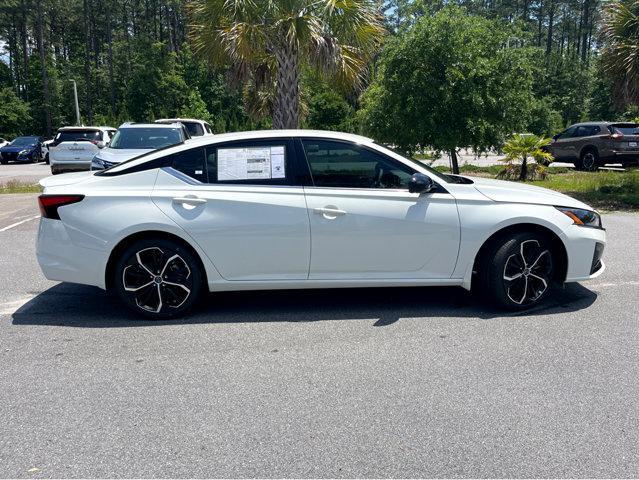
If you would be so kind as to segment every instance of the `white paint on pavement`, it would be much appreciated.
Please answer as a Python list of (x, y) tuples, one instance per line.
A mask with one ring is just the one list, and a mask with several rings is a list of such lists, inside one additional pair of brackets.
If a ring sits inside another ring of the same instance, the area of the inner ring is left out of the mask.
[(5, 227), (0, 229), (0, 233), (11, 229), (20, 225), (36, 219), (41, 217), (39, 216), (41, 215), (38, 215), (27, 218), (27, 219), (16, 222)]

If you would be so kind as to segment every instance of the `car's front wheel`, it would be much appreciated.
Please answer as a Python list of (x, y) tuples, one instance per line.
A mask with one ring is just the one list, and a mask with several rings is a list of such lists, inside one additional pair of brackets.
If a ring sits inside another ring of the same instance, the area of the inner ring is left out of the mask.
[(541, 302), (552, 287), (554, 270), (553, 254), (550, 243), (544, 236), (533, 233), (520, 233), (512, 236), (499, 239), (488, 250), (481, 261), (477, 280), (481, 289), (497, 306), (513, 310), (519, 310), (531, 307)]
[(200, 263), (190, 251), (176, 242), (165, 239), (144, 239), (131, 244), (122, 254), (117, 262), (114, 274), (114, 285), (120, 297), (128, 307), (137, 313), (153, 319), (161, 319), (182, 316), (194, 306), (203, 289), (204, 277)]

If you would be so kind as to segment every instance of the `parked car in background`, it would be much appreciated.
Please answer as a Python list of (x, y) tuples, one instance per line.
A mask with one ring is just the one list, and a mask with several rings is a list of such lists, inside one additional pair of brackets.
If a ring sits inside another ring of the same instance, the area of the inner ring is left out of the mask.
[(44, 193), (38, 198), (42, 214), (36, 248), (39, 263), (47, 279), (92, 285), (115, 291), (126, 305), (138, 313), (156, 319), (183, 315), (204, 292), (233, 290), (456, 285), (473, 290), (502, 308), (518, 310), (538, 305), (554, 285), (596, 278), (605, 268), (601, 259), (606, 237), (599, 214), (583, 202), (551, 190), (512, 182), (444, 174), (374, 143), (371, 139), (351, 134), (304, 130), (273, 130), (202, 137), (147, 154), (94, 174), (43, 178)]
[(101, 150), (96, 154), (91, 163), (91, 170), (102, 170), (108, 168), (124, 161), (155, 150), (182, 143), (190, 138), (189, 132), (183, 124), (177, 123), (164, 124), (125, 123), (118, 128), (109, 146)]
[(573, 125), (553, 137), (553, 142), (549, 145), (548, 149), (556, 161), (573, 163), (578, 170), (594, 171), (599, 167), (608, 164), (621, 164), (625, 167), (639, 164), (639, 124), (618, 122), (586, 122)]
[(69, 171), (76, 171), (89, 170), (91, 165), (91, 161), (99, 150), (107, 146), (110, 142), (116, 131), (114, 127), (64, 127), (59, 129), (53, 141), (49, 146), (49, 159), (52, 173), (56, 174)]
[(22, 136), (17, 138), (0, 149), (0, 161), (2, 164), (6, 164), (10, 162), (38, 162), (42, 160), (42, 144), (43, 138), (38, 136)]
[(43, 159), (46, 164), (49, 164), (49, 153), (50, 153), (49, 149), (50, 145), (54, 142), (54, 139), (47, 139), (42, 142), (42, 149)]
[(9, 140), (2, 138), (0, 138), (0, 148), (1, 148), (9, 144), (10, 143)]
[(213, 131), (209, 123), (205, 121), (196, 119), (189, 119), (175, 118), (173, 119), (160, 119), (155, 121), (155, 123), (170, 124), (177, 122), (183, 123), (187, 129), (191, 137), (196, 137), (200, 136), (213, 135)]

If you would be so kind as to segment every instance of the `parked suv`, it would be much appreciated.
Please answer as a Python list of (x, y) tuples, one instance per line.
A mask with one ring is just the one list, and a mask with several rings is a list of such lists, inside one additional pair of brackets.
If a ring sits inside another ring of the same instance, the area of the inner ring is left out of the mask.
[(189, 133), (191, 137), (205, 136), (209, 135), (213, 135), (212, 129), (209, 123), (205, 121), (196, 119), (189, 119), (175, 118), (173, 119), (160, 119), (155, 121), (155, 123), (167, 124), (171, 124), (177, 122), (181, 123), (185, 126)]
[(635, 165), (639, 164), (639, 124), (631, 123), (589, 122), (573, 125), (553, 137), (553, 141), (549, 146), (549, 150), (556, 161), (573, 163), (577, 169), (592, 171), (605, 164), (620, 163), (624, 166)]
[(114, 127), (63, 127), (58, 130), (53, 142), (49, 146), (49, 158), (52, 174), (54, 174), (70, 171), (89, 170), (92, 160), (97, 152), (108, 145), (116, 131)]
[(119, 127), (108, 147), (101, 150), (96, 154), (91, 163), (91, 170), (102, 170), (151, 151), (182, 143), (190, 138), (189, 132), (182, 123), (162, 124), (126, 123)]

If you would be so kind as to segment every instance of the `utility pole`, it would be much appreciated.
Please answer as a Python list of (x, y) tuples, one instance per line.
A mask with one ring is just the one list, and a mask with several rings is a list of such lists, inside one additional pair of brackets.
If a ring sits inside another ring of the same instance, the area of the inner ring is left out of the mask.
[(73, 79), (69, 79), (71, 80), (69, 81), (73, 83), (74, 99), (75, 106), (76, 120), (76, 125), (81, 127), (81, 123), (80, 114), (78, 101), (77, 88), (77, 84), (75, 80)]

